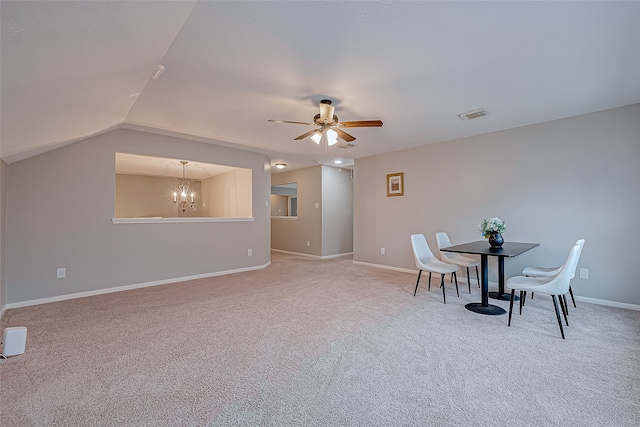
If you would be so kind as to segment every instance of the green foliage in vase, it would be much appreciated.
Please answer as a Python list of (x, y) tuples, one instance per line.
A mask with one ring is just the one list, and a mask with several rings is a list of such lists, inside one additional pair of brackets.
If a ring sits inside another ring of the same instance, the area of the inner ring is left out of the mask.
[(496, 233), (502, 233), (506, 231), (506, 226), (504, 221), (497, 217), (489, 217), (491, 218), (484, 219), (479, 226), (479, 230), (481, 235), (485, 238), (489, 238), (490, 235)]

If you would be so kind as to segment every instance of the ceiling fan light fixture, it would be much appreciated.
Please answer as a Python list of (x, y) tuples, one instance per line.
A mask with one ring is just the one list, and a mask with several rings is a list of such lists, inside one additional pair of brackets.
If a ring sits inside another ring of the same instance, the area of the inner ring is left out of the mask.
[(322, 135), (320, 131), (315, 131), (310, 137), (311, 140), (316, 144), (320, 144), (320, 142)]
[(277, 169), (284, 169), (286, 166), (286, 164), (284, 163), (276, 163), (275, 166)]
[(338, 141), (338, 135), (336, 131), (332, 129), (329, 129), (325, 132), (327, 133), (328, 145), (328, 146), (332, 146), (336, 144)]
[(336, 108), (331, 105), (331, 101), (329, 100), (322, 100), (319, 106), (320, 108), (320, 120), (324, 122), (325, 123), (330, 123), (333, 119), (335, 109)]

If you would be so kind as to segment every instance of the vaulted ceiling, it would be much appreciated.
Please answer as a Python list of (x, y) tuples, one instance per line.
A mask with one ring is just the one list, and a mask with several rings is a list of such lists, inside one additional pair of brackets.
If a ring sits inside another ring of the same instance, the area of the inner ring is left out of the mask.
[[(302, 2), (202, 1), (1, 1), (0, 98), (0, 158), (10, 163), (119, 127), (192, 137), (206, 142), (239, 146), (266, 154), (295, 168), (339, 158), (351, 159), (640, 103), (640, 2), (530, 2), (526, 1), (466, 2), (423, 2), (315, 1)], [(311, 129), (303, 125), (268, 123), (268, 119), (310, 122), (318, 111), (318, 102), (326, 97), (332, 100), (340, 120), (382, 119), (384, 127), (348, 129), (356, 139), (354, 148), (331, 147), (326, 154), (308, 139), (294, 142), (293, 138)], [(484, 107), (487, 116), (463, 122), (456, 114)], [(165, 70), (157, 79), (151, 78), (160, 64)]]

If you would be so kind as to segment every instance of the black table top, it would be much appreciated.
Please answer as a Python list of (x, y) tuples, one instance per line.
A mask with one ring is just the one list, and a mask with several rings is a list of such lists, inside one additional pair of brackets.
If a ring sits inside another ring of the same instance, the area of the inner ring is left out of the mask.
[(538, 243), (505, 242), (500, 249), (492, 249), (487, 239), (452, 246), (440, 249), (440, 251), (471, 254), (496, 256), (501, 257), (514, 257), (538, 246)]

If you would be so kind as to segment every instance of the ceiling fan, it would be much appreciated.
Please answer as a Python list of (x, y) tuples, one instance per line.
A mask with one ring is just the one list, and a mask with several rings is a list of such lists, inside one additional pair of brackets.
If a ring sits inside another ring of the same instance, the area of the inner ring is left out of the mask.
[(338, 118), (334, 113), (335, 107), (332, 106), (332, 100), (324, 99), (319, 103), (320, 113), (314, 116), (313, 123), (292, 121), (274, 120), (268, 120), (269, 122), (282, 123), (299, 124), (313, 126), (317, 126), (317, 128), (298, 136), (293, 140), (301, 140), (308, 137), (315, 143), (322, 146), (323, 152), (329, 146), (335, 145), (339, 138), (349, 143), (357, 139), (340, 128), (365, 127), (381, 127), (384, 123), (380, 120), (370, 120), (350, 121), (340, 122)]

